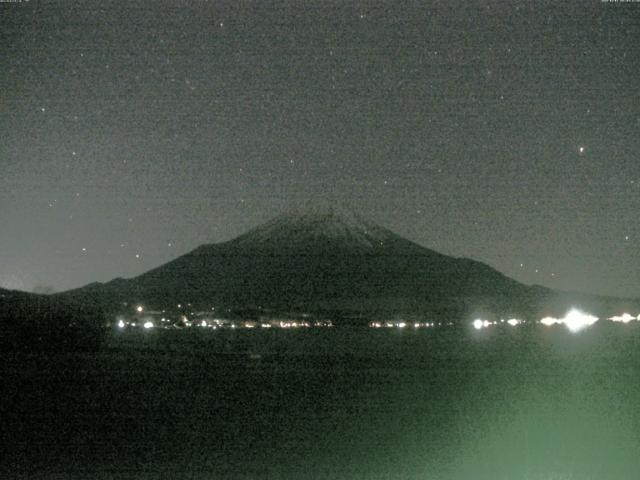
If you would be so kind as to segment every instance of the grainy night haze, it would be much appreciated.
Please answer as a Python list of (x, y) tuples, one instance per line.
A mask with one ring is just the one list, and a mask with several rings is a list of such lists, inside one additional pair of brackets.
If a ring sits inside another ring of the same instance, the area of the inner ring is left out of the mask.
[(227, 240), (306, 200), (329, 201), (351, 208), (415, 242), (446, 254), (479, 259), (518, 281), (563, 289), (633, 297), (640, 297), (640, 212), (640, 55), (640, 3), (580, 2), (206, 2), (34, 2), (0, 2), (0, 288), (59, 291), (89, 283), (139, 274), (204, 244)]

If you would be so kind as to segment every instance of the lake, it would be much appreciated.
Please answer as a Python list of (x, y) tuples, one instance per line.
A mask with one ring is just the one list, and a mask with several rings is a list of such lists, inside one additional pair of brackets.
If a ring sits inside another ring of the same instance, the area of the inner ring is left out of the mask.
[(602, 322), (574, 335), (561, 326), (501, 326), (476, 331), (471, 328), (395, 329), (342, 328), (246, 330), (114, 331), (102, 352), (71, 354), (3, 354), (0, 372), (3, 380), (0, 473), (4, 478), (89, 479), (453, 479), (532, 479), (635, 479), (640, 466), (640, 326)]

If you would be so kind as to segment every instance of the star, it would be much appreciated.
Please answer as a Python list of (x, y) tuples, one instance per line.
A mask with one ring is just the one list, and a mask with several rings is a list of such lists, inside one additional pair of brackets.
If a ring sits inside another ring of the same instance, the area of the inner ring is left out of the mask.
[(584, 146), (580, 146), (579, 149), (578, 148), (580, 154), (583, 154), (585, 152), (585, 148)]

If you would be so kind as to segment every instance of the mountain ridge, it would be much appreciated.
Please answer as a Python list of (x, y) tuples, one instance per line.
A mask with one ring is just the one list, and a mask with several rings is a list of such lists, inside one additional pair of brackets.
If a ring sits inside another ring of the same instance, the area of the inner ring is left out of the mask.
[[(488, 311), (500, 315), (532, 315), (537, 312), (562, 308), (570, 299), (564, 300), (561, 292), (525, 285), (476, 260), (447, 256), (406, 239), (348, 210), (330, 206), (293, 209), (226, 242), (205, 244), (171, 261), (130, 279), (118, 278), (103, 284), (92, 284), (61, 294), (82, 301), (93, 302), (108, 310), (137, 302), (155, 305), (175, 305), (188, 302), (201, 309), (223, 306), (229, 310), (251, 310), (298, 311), (323, 313), (348, 312), (371, 315), (389, 315), (406, 312), (461, 318), (478, 311)], [(580, 295), (581, 300), (597, 297)]]

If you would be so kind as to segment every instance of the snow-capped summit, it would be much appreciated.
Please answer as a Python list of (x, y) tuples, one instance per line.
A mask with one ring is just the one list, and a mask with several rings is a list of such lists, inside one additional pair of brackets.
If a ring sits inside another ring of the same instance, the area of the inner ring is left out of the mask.
[(369, 248), (378, 247), (398, 237), (392, 232), (365, 219), (353, 211), (331, 204), (323, 204), (313, 203), (289, 211), (256, 228), (237, 238), (234, 242), (239, 245), (276, 243), (282, 246), (297, 244), (303, 245), (311, 243), (316, 244), (324, 242), (340, 242), (345, 245), (356, 246), (363, 248)]

